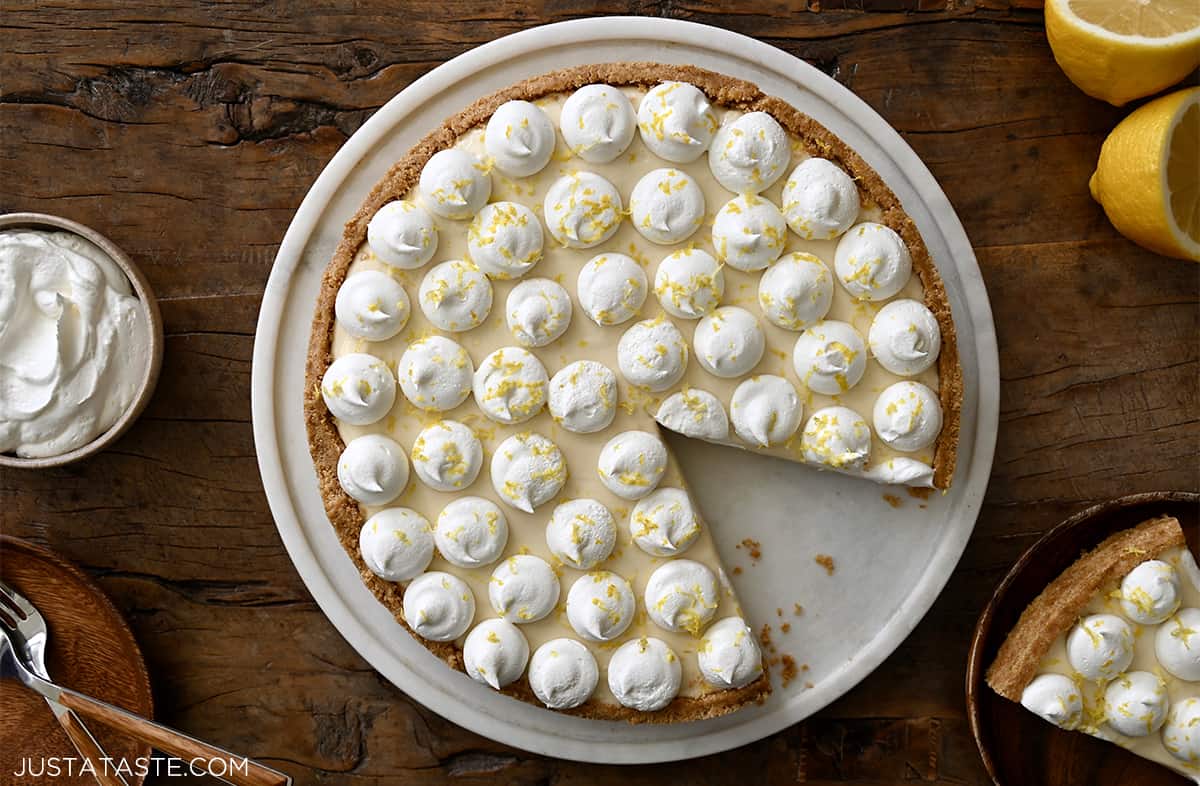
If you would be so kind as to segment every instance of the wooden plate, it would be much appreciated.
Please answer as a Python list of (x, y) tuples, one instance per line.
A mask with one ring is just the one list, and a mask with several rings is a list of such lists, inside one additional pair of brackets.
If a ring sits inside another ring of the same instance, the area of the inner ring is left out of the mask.
[[(35, 604), (46, 619), (48, 630), (47, 668), (52, 680), (148, 718), (154, 717), (149, 679), (140, 649), (126, 623), (104, 593), (83, 572), (56, 554), (11, 537), (0, 535), (0, 577)], [(76, 771), (82, 762), (44, 700), (11, 679), (0, 681), (0, 784), (6, 786), (36, 782), (89, 785), (97, 783), (90, 774), (61, 775), (39, 779), (18, 778), (14, 775), (29, 766), (21, 760), (32, 759), (36, 768), (44, 757), (75, 757)], [(141, 784), (144, 777), (136, 777), (135, 759), (150, 756), (150, 747), (91, 722), (88, 727), (111, 759), (124, 759), (132, 769), (121, 769), (131, 786)], [(64, 774), (68, 762), (61, 761)]]
[(1200, 494), (1185, 492), (1156, 492), (1123, 497), (1091, 507), (1057, 525), (1024, 553), (998, 587), (977, 623), (969, 654), (966, 685), (968, 719), (986, 769), (997, 786), (1023, 786), (1030, 784), (1057, 786), (1190, 786), (1191, 781), (1125, 750), (1082, 733), (1060, 730), (991, 690), (983, 679), (1002, 642), (1027, 605), (1084, 551), (1094, 547), (1107, 536), (1158, 515), (1169, 514), (1179, 519), (1192, 552), (1200, 555)]

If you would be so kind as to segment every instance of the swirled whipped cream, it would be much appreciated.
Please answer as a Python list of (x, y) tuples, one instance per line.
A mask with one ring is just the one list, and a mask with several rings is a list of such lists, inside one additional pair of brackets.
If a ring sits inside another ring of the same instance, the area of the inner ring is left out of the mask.
[(642, 711), (654, 711), (666, 707), (678, 694), (681, 683), (681, 667), (678, 657), (670, 647), (660, 639), (652, 637), (643, 637), (625, 643), (615, 651), (608, 665), (608, 683), (610, 690), (621, 705)]
[(1133, 658), (1133, 631), (1122, 618), (1111, 614), (1095, 614), (1082, 619), (1067, 635), (1067, 655), (1071, 668), (1088, 680), (1111, 680), (1130, 666)]
[(770, 187), (783, 175), (791, 157), (791, 146), (787, 133), (769, 113), (757, 111), (745, 114), (721, 126), (714, 136), (708, 158), (709, 167), (715, 179), (726, 189), (737, 194), (757, 194)]
[(504, 280), (519, 278), (535, 266), (542, 259), (544, 240), (541, 223), (531, 209), (517, 202), (499, 201), (484, 206), (475, 216), (467, 229), (467, 245), (471, 261), (484, 273), (493, 279)]
[(695, 180), (681, 170), (663, 168), (653, 170), (642, 176), (635, 185), (630, 195), (630, 210), (634, 228), (645, 238), (660, 245), (669, 245), (681, 242), (693, 235), (703, 222), (705, 214), (705, 201), (704, 194)]
[(1128, 737), (1138, 737), (1150, 735), (1159, 730), (1166, 719), (1169, 703), (1165, 681), (1157, 675), (1146, 671), (1129, 671), (1120, 675), (1107, 685), (1104, 697), (1105, 720), (1116, 731)]
[(1143, 625), (1156, 625), (1164, 621), (1177, 611), (1181, 603), (1179, 577), (1174, 567), (1169, 563), (1156, 559), (1142, 562), (1123, 578), (1119, 591), (1119, 601), (1124, 615), (1134, 622)]
[(563, 104), (560, 116), (560, 126), (564, 140), (573, 153), (589, 163), (609, 163), (625, 152), (632, 141), (636, 128), (637, 118), (630, 100), (617, 88), (603, 84), (591, 84), (576, 90)]
[(1063, 729), (1073, 730), (1081, 724), (1083, 709), (1082, 694), (1078, 686), (1068, 676), (1056, 674), (1043, 674), (1038, 676), (1027, 685), (1022, 694), (1020, 702), (1024, 707), (1045, 720)]
[(856, 471), (862, 469), (870, 458), (871, 438), (870, 428), (864, 418), (852, 409), (842, 406), (832, 406), (818, 410), (811, 415), (805, 425), (801, 440), (801, 448), (806, 460), (812, 463), (827, 466), (834, 469)]
[(538, 414), (544, 406), (547, 398), (548, 375), (541, 361), (529, 351), (519, 347), (504, 347), (489, 354), (474, 373), (473, 389), (476, 403), (488, 418), (500, 423), (515, 424), (526, 421)]
[(151, 358), (148, 318), (122, 269), (98, 247), (73, 233), (12, 230), (0, 232), (0, 451), (29, 459), (61, 455), (83, 446), (111, 428), (131, 406)]
[(349, 275), (338, 290), (335, 301), (335, 315), (338, 323), (350, 335), (370, 341), (384, 341), (398, 334), (407, 324), (411, 311), (411, 304), (405, 289), (394, 279), (382, 271), (364, 270)]
[(888, 485), (900, 485), (933, 488), (934, 469), (927, 463), (905, 456), (897, 456), (885, 460), (865, 471), (864, 475), (877, 483)]
[(396, 381), (387, 365), (380, 358), (364, 353), (351, 353), (336, 359), (327, 369), (322, 379), (321, 390), (324, 402), (330, 413), (340, 420), (353, 425), (368, 425), (382, 419), (394, 405)]
[(436, 152), (425, 165), (419, 177), (418, 190), (424, 206), (431, 212), (441, 217), (458, 220), (470, 218), (486, 204), (491, 194), (492, 186), (491, 176), (483, 162), (473, 155), (456, 148)]
[(556, 146), (556, 136), (553, 124), (541, 109), (529, 101), (515, 100), (504, 103), (495, 110), (485, 127), (484, 144), (487, 153), (494, 161), (496, 169), (511, 177), (528, 177), (542, 170), (550, 160)]
[(1173, 757), (1183, 762), (1193, 764), (1200, 761), (1200, 697), (1189, 697), (1173, 704), (1161, 732), (1163, 745)]
[(513, 623), (503, 619), (485, 619), (473, 628), (464, 642), (463, 651), (464, 670), (471, 677), (498, 690), (518, 679), (524, 672), (529, 659), (529, 645), (525, 637)]
[(429, 262), (437, 250), (439, 237), (435, 222), (427, 211), (415, 202), (404, 200), (396, 200), (383, 205), (370, 220), (367, 231), (367, 239), (372, 252), (382, 261), (390, 266), (405, 269), (417, 269)]
[(566, 461), (561, 451), (551, 440), (537, 433), (525, 432), (506, 438), (498, 447), (493, 457), (491, 467), (491, 478), (494, 489), (504, 502), (518, 509), (528, 513), (551, 499), (561, 491), (568, 474)]
[(1155, 634), (1155, 653), (1160, 665), (1172, 675), (1182, 680), (1200, 682), (1200, 608), (1183, 608), (1160, 625)]
[(622, 635), (633, 621), (636, 610), (636, 600), (632, 587), (627, 580), (613, 572), (601, 570), (591, 572), (577, 579), (568, 592), (566, 607), (568, 621), (576, 633), (585, 639), (598, 642), (611, 641)]
[(610, 556), (616, 543), (616, 522), (606, 506), (594, 499), (576, 498), (556, 506), (547, 525), (545, 534), (547, 545), (553, 555), (565, 564), (579, 570), (590, 570)]
[(866, 369), (866, 344), (861, 335), (848, 323), (835, 320), (823, 320), (808, 327), (800, 335), (793, 350), (793, 364), (797, 375), (810, 390), (827, 395), (841, 395), (859, 383)]
[(853, 227), (839, 240), (835, 253), (835, 271), (844, 288), (857, 299), (871, 301), (885, 300), (897, 294), (907, 283), (912, 273), (911, 256), (904, 242), (894, 230), (880, 223), (864, 222)]
[(551, 709), (569, 709), (579, 706), (588, 700), (599, 682), (599, 671), (595, 658), (586, 646), (575, 640), (567, 638), (558, 638), (546, 642), (535, 651), (529, 663), (529, 683), (536, 697)]
[(684, 319), (697, 319), (716, 308), (724, 293), (724, 276), (719, 262), (705, 251), (694, 248), (685, 248), (673, 253), (661, 261), (655, 276), (654, 291), (661, 305), (669, 314)]
[(441, 420), (420, 431), (412, 449), (413, 468), (420, 480), (434, 490), (447, 492), (465, 489), (475, 481), (482, 466), (483, 450), (480, 441), (473, 431), (463, 423), (452, 420)]
[(434, 641), (452, 641), (466, 633), (474, 618), (476, 607), (474, 595), (465, 581), (449, 573), (434, 571), (419, 575), (411, 581), (403, 595), (402, 610), (405, 621), (420, 637)]
[(759, 280), (758, 299), (765, 316), (772, 324), (788, 330), (800, 331), (824, 319), (830, 310), (833, 297), (833, 276), (824, 263), (814, 255), (802, 252), (794, 252), (783, 257), (769, 267)]
[(619, 191), (610, 181), (593, 172), (578, 171), (559, 178), (552, 183), (546, 194), (543, 205), (543, 214), (547, 227), (554, 238), (563, 245), (572, 248), (590, 248), (605, 242), (615, 234), (623, 217), (623, 205)]
[(666, 630), (674, 632), (686, 632), (698, 637), (713, 616), (719, 603), (719, 588), (716, 576), (710, 568), (697, 561), (685, 559), (675, 559), (667, 562), (656, 569), (648, 579), (645, 591), (645, 602), (648, 615), (654, 623)]
[(615, 373), (605, 365), (593, 360), (581, 360), (569, 364), (554, 375), (549, 384), (549, 410), (553, 419), (566, 430), (576, 433), (592, 433), (606, 429), (614, 421), (618, 397), (618, 387)]
[(553, 569), (544, 559), (533, 555), (519, 554), (505, 559), (496, 566), (489, 581), (489, 599), (493, 609), (499, 616), (516, 624), (535, 622), (546, 617), (554, 608), (558, 601), (560, 590), (558, 578)]
[(464, 496), (454, 500), (444, 507), (438, 517), (434, 535), (438, 551), (451, 564), (465, 568), (475, 568), (493, 563), (500, 557), (507, 543), (509, 529), (506, 516), (497, 504), (482, 497)]
[(658, 485), (666, 471), (668, 460), (667, 447), (658, 436), (645, 431), (631, 430), (621, 433), (610, 439), (601, 450), (598, 462), (598, 475), (604, 486), (611, 492), (622, 499), (633, 500), (640, 499), (653, 491)]
[(689, 352), (681, 332), (674, 324), (661, 315), (653, 319), (637, 322), (624, 332), (618, 343), (618, 366), (622, 375), (633, 385), (654, 392), (659, 392), (669, 389), (681, 379), (686, 369)]
[(693, 338), (697, 360), (704, 369), (715, 376), (725, 378), (736, 378), (749, 373), (760, 361), (765, 350), (765, 335), (756, 317), (745, 309), (735, 306), (722, 306), (702, 318), (697, 325)]
[(803, 405), (793, 384), (786, 378), (774, 375), (759, 375), (741, 382), (734, 392), (731, 402), (731, 416), (735, 432), (741, 439), (749, 444), (767, 447), (785, 443), (798, 430), (803, 414)]
[(437, 265), (426, 274), (419, 287), (418, 300), (424, 314), (436, 327), (449, 332), (464, 332), (481, 325), (490, 312), (493, 300), (493, 289), (488, 277), (472, 263), (464, 260), (451, 260)]
[(712, 243), (719, 260), (739, 270), (750, 272), (764, 269), (779, 257), (787, 241), (787, 224), (781, 212), (770, 199), (752, 194), (744, 194), (729, 201), (717, 212), (712, 225)]
[(906, 380), (894, 384), (885, 389), (876, 400), (873, 411), (873, 419), (875, 431), (883, 442), (896, 450), (911, 452), (922, 450), (933, 444), (941, 430), (942, 422), (941, 406), (936, 393), (921, 383)]
[(683, 390), (671, 395), (661, 403), (655, 415), (656, 421), (667, 429), (690, 437), (714, 441), (722, 441), (727, 439), (729, 434), (729, 420), (723, 404), (716, 396), (704, 390), (684, 386)]
[(404, 396), (416, 407), (430, 411), (446, 411), (458, 407), (471, 393), (474, 368), (466, 349), (453, 340), (437, 335), (413, 342), (402, 355), (397, 367), (397, 377)]
[(374, 574), (387, 581), (401, 582), (410, 580), (423, 573), (433, 558), (434, 542), (431, 527), (426, 519), (417, 512), (407, 508), (387, 508), (368, 518), (360, 531), (359, 542), (360, 554), (365, 564)]
[(887, 304), (875, 315), (868, 333), (868, 340), (872, 354), (885, 369), (900, 376), (914, 376), (931, 367), (937, 359), (941, 344), (940, 328), (932, 312), (922, 303), (909, 299), (899, 299)]
[(762, 655), (755, 635), (743, 618), (734, 616), (725, 618), (713, 623), (704, 634), (698, 653), (698, 665), (706, 681), (715, 687), (724, 689), (744, 687), (757, 679), (762, 674), (763, 666)]
[(636, 504), (630, 518), (630, 530), (634, 543), (643, 551), (655, 557), (670, 557), (679, 555), (688, 549), (700, 534), (701, 523), (688, 494), (682, 488), (664, 487), (654, 491)]
[(520, 345), (528, 347), (543, 347), (557, 340), (568, 328), (572, 315), (572, 303), (569, 295), (564, 287), (552, 280), (544, 278), (533, 278), (520, 283), (513, 288), (506, 301), (506, 320), (509, 331)]
[(396, 498), (404, 490), (409, 478), (409, 461), (402, 447), (390, 438), (377, 434), (368, 434), (353, 439), (346, 445), (337, 462), (337, 475), (341, 487), (350, 497), (363, 504), (374, 507), (382, 507)]
[(648, 294), (648, 281), (644, 270), (635, 260), (623, 254), (607, 253), (594, 257), (580, 269), (577, 284), (577, 292), (581, 306), (591, 320), (601, 326), (617, 325), (627, 321), (637, 314)]
[(637, 115), (639, 132), (645, 145), (658, 157), (674, 163), (687, 163), (697, 160), (708, 149), (719, 126), (719, 122), (707, 97), (695, 86), (681, 82), (665, 82), (649, 90), (640, 102)]
[(809, 240), (824, 240), (836, 238), (846, 232), (856, 220), (860, 209), (860, 198), (854, 181), (845, 171), (827, 159), (810, 158), (801, 162), (788, 177), (781, 195), (782, 211), (790, 227), (799, 237)]

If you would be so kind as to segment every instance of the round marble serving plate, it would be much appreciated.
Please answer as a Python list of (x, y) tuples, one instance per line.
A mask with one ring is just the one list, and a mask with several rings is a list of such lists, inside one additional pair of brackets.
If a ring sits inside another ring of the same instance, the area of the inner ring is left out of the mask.
[(1179, 520), (1193, 554), (1200, 554), (1200, 494), (1185, 492), (1152, 492), (1117, 498), (1083, 510), (1051, 529), (1022, 555), (1001, 582), (977, 622), (968, 658), (966, 693), (969, 725), (988, 773), (997, 786), (1021, 786), (1034, 783), (1059, 786), (1186, 786), (1188, 779), (1112, 744), (1081, 733), (1061, 730), (995, 693), (983, 680), (1004, 639), (1028, 604), (1076, 559), (1114, 533), (1160, 515), (1173, 515)]
[[(892, 653), (928, 610), (958, 561), (981, 507), (994, 452), (998, 411), (998, 364), (994, 328), (986, 292), (970, 244), (952, 208), (929, 172), (896, 132), (855, 95), (821, 72), (769, 45), (726, 31), (676, 20), (610, 18), (570, 21), (524, 31), (479, 47), (433, 70), (392, 99), (350, 138), (313, 185), (285, 236), (266, 289), (256, 336), (252, 387), (254, 428), (261, 473), (279, 531), (293, 561), (314, 597), (338, 630), (373, 667), (420, 703), (458, 724), (505, 744), (557, 757), (612, 763), (662, 762), (705, 755), (758, 740), (809, 716), (849, 690)], [(302, 415), (303, 369), (313, 306), (321, 276), (347, 221), (385, 170), (428, 131), (475, 99), (522, 79), (571, 65), (625, 60), (693, 64), (754, 82), (813, 116), (860, 153), (894, 190), (915, 220), (945, 281), (957, 325), (965, 387), (958, 469), (951, 492), (921, 500), (900, 490), (693, 441), (672, 441), (729, 568), (742, 567), (732, 578), (752, 622), (772, 624), (775, 647), (809, 668), (785, 686), (775, 674), (775, 692), (766, 703), (717, 719), (684, 724), (635, 726), (565, 716), (511, 699), (448, 669), (400, 627), (363, 585), (325, 518), (307, 446)], [(760, 542), (763, 557), (753, 564), (738, 544), (748, 537)], [(832, 554), (838, 567), (832, 576), (812, 561), (816, 554)], [(804, 606), (803, 616), (792, 616), (795, 602)]]

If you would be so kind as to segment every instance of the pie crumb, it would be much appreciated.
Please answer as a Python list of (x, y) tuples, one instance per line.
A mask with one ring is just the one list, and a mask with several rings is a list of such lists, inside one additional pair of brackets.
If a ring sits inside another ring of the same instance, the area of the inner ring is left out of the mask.
[(903, 501), (900, 497), (890, 494), (884, 494), (883, 499), (893, 508), (898, 508), (903, 505)]
[(785, 687), (797, 676), (797, 667), (795, 661), (792, 656), (785, 654), (781, 657), (782, 665), (782, 669), (781, 674), (783, 687)]
[(928, 500), (934, 490), (933, 488), (909, 487), (906, 492), (912, 497), (923, 500)]
[(791, 627), (790, 623), (785, 622), (781, 624), (780, 628), (781, 632), (785, 633), (785, 634), (790, 632)]
[(793, 606), (793, 612), (794, 616), (801, 616), (804, 612), (804, 608), (800, 603), (796, 602)]
[(832, 556), (825, 554), (819, 554), (814, 557), (814, 561), (823, 567), (829, 576), (834, 575), (836, 568), (835, 562)]
[(746, 548), (752, 562), (756, 562), (761, 559), (762, 554), (760, 542), (750, 538), (745, 538), (741, 543), (737, 544), (736, 548)]

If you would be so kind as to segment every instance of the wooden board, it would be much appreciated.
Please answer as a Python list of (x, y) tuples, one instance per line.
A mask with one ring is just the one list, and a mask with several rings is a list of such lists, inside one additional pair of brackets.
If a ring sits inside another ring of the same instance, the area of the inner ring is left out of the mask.
[(303, 784), (654, 784), (670, 778), (701, 784), (737, 783), (750, 771), (772, 784), (987, 783), (967, 726), (963, 693), (966, 653), (973, 622), (1009, 566), (1046, 529), (1089, 504), (1121, 494), (1161, 489), (1200, 490), (1200, 346), (1200, 266), (1160, 258), (1125, 241), (1111, 228), (1086, 188), (1103, 137), (1125, 113), (1076, 91), (1052, 61), (1037, 4), (999, 0), (880, 0), (823, 2), (798, 11), (783, 3), (632, 2), (620, 10), (710, 23), (760, 38), (808, 60), (858, 93), (902, 133), (941, 182), (975, 246), (999, 330), (1003, 390), (1000, 437), (988, 499), (964, 559), (934, 608), (905, 644), (857, 689), (808, 722), (743, 749), (684, 764), (632, 769), (573, 764), (527, 755), (470, 734), (421, 709), (371, 671), (325, 621), (294, 572), (274, 529), (258, 479), (249, 416), (250, 359), (259, 299), (280, 239), (309, 185), (348, 135), (388, 98), (439, 63), (493, 37), (539, 24), (613, 9), (602, 3), (539, 4), (450, 2), (239, 2), (195, 4), (140, 0), (104, 6), (69, 0), (41, 10), (26, 0), (9, 0), (0, 13), (0, 210), (48, 210), (92, 225), (123, 246), (147, 274), (161, 299), (167, 337), (162, 379), (147, 414), (115, 448), (79, 466), (44, 473), (0, 472), (0, 530), (46, 542), (87, 567), (125, 613), (145, 651), (163, 721), (289, 771)]

